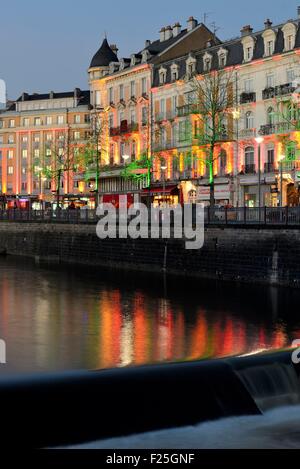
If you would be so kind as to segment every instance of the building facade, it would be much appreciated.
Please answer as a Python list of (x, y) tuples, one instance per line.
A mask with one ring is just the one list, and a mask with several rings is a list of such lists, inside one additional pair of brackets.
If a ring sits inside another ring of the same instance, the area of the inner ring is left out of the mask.
[[(90, 134), (90, 120), (89, 91), (82, 91), (77, 88), (72, 92), (29, 95), (25, 93), (4, 112), (0, 114), (0, 157), (1, 165), (0, 182), (2, 206), (15, 207), (25, 207), (29, 205), (35, 208), (45, 207), (55, 202), (54, 194), (58, 191), (55, 182), (46, 176), (46, 167), (52, 168), (55, 163), (55, 151), (62, 153), (68, 140), (68, 150), (74, 151), (88, 139)], [(72, 170), (63, 172), (60, 182), (61, 200), (67, 200), (76, 197), (89, 197), (88, 184), (78, 181)]]

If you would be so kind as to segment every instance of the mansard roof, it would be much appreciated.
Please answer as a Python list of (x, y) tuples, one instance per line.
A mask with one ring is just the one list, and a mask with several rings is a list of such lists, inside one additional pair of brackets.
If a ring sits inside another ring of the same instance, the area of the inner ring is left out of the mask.
[[(216, 70), (219, 69), (218, 51), (219, 51), (221, 47), (228, 51), (226, 67), (236, 66), (244, 63), (244, 56), (242, 40), (243, 40), (245, 36), (232, 39), (228, 41), (221, 42), (217, 45), (213, 45), (204, 49), (193, 51), (197, 59), (196, 71), (199, 75), (204, 72), (203, 56), (208, 52), (212, 57), (212, 70)], [(171, 64), (176, 63), (179, 68), (179, 79), (185, 78), (186, 72), (186, 62), (188, 55), (186, 54), (176, 59), (164, 62), (162, 61), (154, 66), (153, 86), (159, 86), (159, 71), (162, 66), (167, 69), (166, 83), (171, 82)], [(253, 60), (258, 60), (264, 58), (264, 49), (263, 30), (249, 34), (249, 37), (253, 37), (255, 44), (253, 54)], [(282, 29), (285, 24), (281, 24), (276, 26), (272, 26), (272, 30), (276, 31), (276, 38), (274, 51), (274, 55), (284, 53), (284, 37)], [(297, 27), (296, 40), (294, 49), (300, 48), (300, 19), (288, 21), (294, 23)]]

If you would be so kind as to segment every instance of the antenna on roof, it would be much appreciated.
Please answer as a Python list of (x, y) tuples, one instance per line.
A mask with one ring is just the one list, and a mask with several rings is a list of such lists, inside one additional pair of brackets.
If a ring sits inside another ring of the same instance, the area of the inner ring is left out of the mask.
[(206, 25), (208, 18), (212, 13), (213, 12), (205, 12), (203, 15), (203, 24), (204, 24)]
[(217, 30), (218, 32), (221, 28), (216, 26), (216, 22), (212, 22), (210, 25), (210, 27), (214, 28), (213, 29), (213, 33), (215, 41), (216, 40), (216, 36)]

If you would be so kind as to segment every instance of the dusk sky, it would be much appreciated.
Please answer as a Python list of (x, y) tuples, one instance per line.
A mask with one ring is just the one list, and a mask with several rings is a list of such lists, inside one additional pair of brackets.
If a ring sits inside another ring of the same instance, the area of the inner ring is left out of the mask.
[(12, 0), (1, 3), (0, 54), (0, 77), (6, 81), (8, 97), (14, 100), (22, 91), (32, 92), (65, 91), (73, 89), (77, 86), (87, 90), (87, 69), (93, 55), (99, 47), (106, 31), (110, 43), (116, 43), (119, 49), (119, 56), (127, 56), (142, 49), (146, 39), (158, 39), (160, 27), (179, 21), (185, 28), (187, 18), (192, 15), (203, 22), (204, 12), (208, 14), (206, 25), (210, 27), (214, 21), (218, 29), (217, 34), (222, 40), (238, 36), (242, 25), (250, 24), (257, 30), (263, 28), (264, 19), (269, 18), (276, 24), (297, 16), (297, 10), (300, 0), (253, 0), (249, 2), (234, 0), (152, 0), (148, 3), (137, 0), (115, 0), (110, 2), (98, 0), (52, 0), (48, 2), (37, 0)]

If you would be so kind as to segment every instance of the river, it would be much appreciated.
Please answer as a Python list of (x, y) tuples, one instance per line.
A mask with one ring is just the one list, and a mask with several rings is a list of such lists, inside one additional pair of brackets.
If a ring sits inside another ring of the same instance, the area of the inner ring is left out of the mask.
[(6, 342), (6, 365), (0, 365), (0, 373), (86, 369), (99, 369), (164, 362), (193, 360), (252, 354), (262, 350), (279, 349), (290, 346), (294, 339), (300, 339), (300, 317), (298, 311), (300, 291), (296, 290), (212, 282), (155, 276), (107, 271), (101, 268), (92, 270), (78, 266), (67, 267), (38, 265), (27, 258), (0, 258), (0, 338)]

